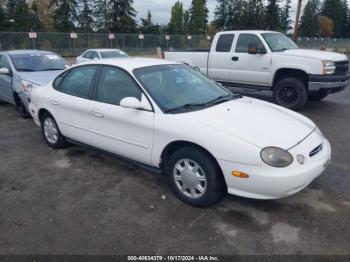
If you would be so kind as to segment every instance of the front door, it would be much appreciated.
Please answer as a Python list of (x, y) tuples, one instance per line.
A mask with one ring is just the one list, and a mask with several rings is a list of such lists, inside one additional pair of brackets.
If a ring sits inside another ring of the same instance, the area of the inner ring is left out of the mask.
[[(248, 33), (239, 34), (234, 52), (232, 55), (231, 69), (231, 81), (233, 82), (256, 85), (262, 85), (266, 86), (268, 83), (270, 72), (271, 57), (268, 50), (260, 39), (256, 34)], [(263, 54), (249, 54), (248, 51), (249, 47), (251, 44), (255, 46), (260, 50), (266, 50), (267, 53)]]
[(10, 65), (8, 59), (4, 54), (0, 55), (0, 68), (7, 68), (10, 72), (11, 73), (7, 75), (3, 74), (0, 74), (0, 99), (10, 103), (14, 103), (13, 99), (12, 80), (11, 70)]
[(130, 75), (125, 71), (115, 67), (108, 66), (104, 66), (102, 70), (97, 84), (95, 93), (90, 105), (89, 129), (91, 130), (91, 141), (92, 145), (121, 156), (128, 158), (147, 164), (151, 164), (151, 158), (153, 138), (154, 111), (124, 108), (119, 105), (121, 100), (126, 97), (133, 97), (146, 102), (146, 98), (139, 87)]

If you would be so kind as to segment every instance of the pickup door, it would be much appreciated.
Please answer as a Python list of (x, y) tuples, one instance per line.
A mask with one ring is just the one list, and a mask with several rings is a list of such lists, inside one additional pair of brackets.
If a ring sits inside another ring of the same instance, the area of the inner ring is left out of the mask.
[[(235, 37), (238, 37), (235, 42), (236, 44), (231, 56), (232, 60), (231, 63), (230, 82), (247, 84), (263, 86), (267, 86), (268, 84), (271, 66), (271, 55), (269, 50), (264, 44), (263, 40), (258, 35), (251, 33), (241, 33)], [(264, 51), (261, 53), (253, 54), (249, 54), (248, 51), (250, 45), (257, 47), (257, 50)]]

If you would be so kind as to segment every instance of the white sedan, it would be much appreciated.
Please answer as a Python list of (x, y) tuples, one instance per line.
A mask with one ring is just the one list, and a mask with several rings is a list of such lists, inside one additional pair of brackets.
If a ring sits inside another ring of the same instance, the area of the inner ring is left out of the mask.
[(92, 60), (97, 60), (109, 58), (113, 58), (128, 57), (128, 54), (121, 50), (117, 49), (89, 49), (75, 59), (77, 64), (85, 62), (88, 62)]
[(324, 171), (330, 160), (331, 152), (330, 144), (313, 122), (299, 114), (270, 103), (233, 94), (196, 71), (185, 65), (163, 60), (140, 58), (123, 58), (97, 61), (72, 67), (60, 75), (46, 88), (39, 87), (32, 90), (31, 95), (30, 111), (36, 123), (41, 126), (43, 135), (48, 145), (54, 148), (63, 148), (69, 142), (96, 148), (130, 160), (152, 170), (162, 172), (166, 175), (175, 194), (186, 203), (196, 206), (208, 206), (219, 200), (225, 192), (244, 197), (260, 199), (274, 199), (289, 196), (303, 189)]

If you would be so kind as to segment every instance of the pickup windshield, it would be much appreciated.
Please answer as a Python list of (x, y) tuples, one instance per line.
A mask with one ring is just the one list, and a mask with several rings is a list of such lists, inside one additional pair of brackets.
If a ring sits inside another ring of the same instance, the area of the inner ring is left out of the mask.
[(235, 96), (232, 93), (213, 81), (210, 80), (199, 72), (185, 65), (158, 65), (144, 68), (135, 69), (134, 73), (136, 77), (142, 84), (158, 105), (164, 112), (176, 112), (202, 109), (209, 106), (230, 100)]
[(10, 55), (13, 64), (17, 71), (22, 72), (48, 71), (55, 70), (62, 70), (66, 69), (69, 65), (66, 60), (59, 56), (55, 54), (45, 53), (32, 53), (30, 54), (18, 54)]
[(262, 36), (270, 48), (272, 52), (282, 52), (286, 50), (295, 49), (299, 48), (298, 47), (295, 43), (283, 34), (279, 33), (261, 33)]

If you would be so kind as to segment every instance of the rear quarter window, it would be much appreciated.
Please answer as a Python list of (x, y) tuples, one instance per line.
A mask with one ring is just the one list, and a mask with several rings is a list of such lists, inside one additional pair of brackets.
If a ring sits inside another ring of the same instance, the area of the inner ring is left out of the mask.
[(216, 52), (230, 52), (231, 50), (232, 45), (234, 37), (234, 34), (222, 34), (221, 36), (220, 34), (216, 47)]

